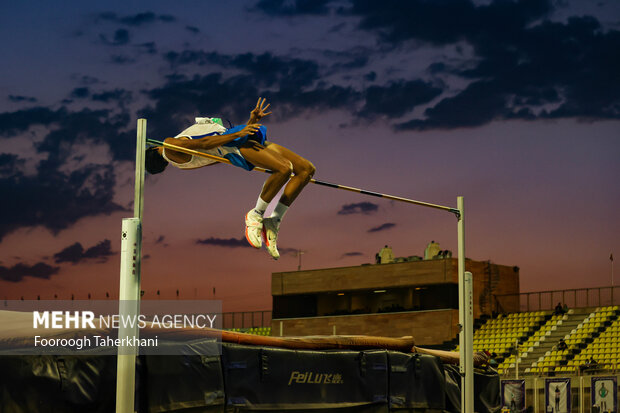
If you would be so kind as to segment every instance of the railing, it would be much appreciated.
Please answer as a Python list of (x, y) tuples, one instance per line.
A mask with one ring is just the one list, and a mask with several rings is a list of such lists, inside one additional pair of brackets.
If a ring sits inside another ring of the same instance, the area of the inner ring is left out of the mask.
[[(534, 372), (530, 371), (526, 373), (523, 368), (519, 365), (519, 376), (524, 377), (563, 377), (588, 376), (604, 374), (616, 374), (620, 373), (620, 363), (601, 363), (595, 367), (575, 366), (571, 367), (568, 371), (553, 371), (551, 368), (549, 372), (542, 372), (538, 371)], [(500, 375), (501, 379), (506, 380), (515, 378), (516, 374), (516, 367), (502, 369)]]
[(272, 311), (270, 310), (263, 310), (261, 311), (229, 312), (226, 312), (216, 315), (222, 319), (222, 329), (242, 328), (265, 327), (271, 327)]
[(610, 286), (608, 287), (586, 288), (575, 289), (529, 292), (514, 294), (494, 295), (494, 300), (493, 311), (497, 313), (553, 310), (558, 303), (566, 304), (569, 308), (599, 307), (601, 306), (620, 305), (620, 286)]

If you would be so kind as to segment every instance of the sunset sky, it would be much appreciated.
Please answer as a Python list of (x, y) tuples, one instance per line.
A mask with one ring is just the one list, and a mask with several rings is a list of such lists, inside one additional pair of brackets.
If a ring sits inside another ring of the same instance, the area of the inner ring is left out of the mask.
[[(244, 123), (260, 95), (267, 98), (274, 113), (263, 120), (270, 138), (314, 162), (317, 179), (455, 207), (458, 194), (465, 197), (467, 258), (520, 267), (521, 291), (611, 286), (612, 254), (620, 255), (620, 2), (609, 0), (376, 1), (364, 0), (241, 0), (237, 1), (61, 2), (11, 2), (1, 6), (0, 132), (0, 297), (8, 299), (95, 298), (118, 295), (121, 219), (132, 215), (136, 119), (147, 118), (149, 138), (173, 137), (200, 116), (219, 116), (235, 124)], [(396, 256), (421, 255), (431, 239), (456, 254), (456, 217), (445, 212), (309, 185), (284, 218), (280, 235), (281, 259), (274, 262), (264, 250), (256, 251), (244, 242), (244, 215), (255, 203), (266, 175), (220, 165), (193, 171), (166, 170), (164, 174), (146, 177), (142, 284), (146, 298), (174, 298), (179, 288), (181, 298), (217, 298), (227, 311), (271, 309), (270, 273), (298, 269), (296, 250), (302, 250), (302, 269), (350, 266), (373, 262), (375, 253), (388, 243)], [(614, 283), (620, 284), (618, 264)]]

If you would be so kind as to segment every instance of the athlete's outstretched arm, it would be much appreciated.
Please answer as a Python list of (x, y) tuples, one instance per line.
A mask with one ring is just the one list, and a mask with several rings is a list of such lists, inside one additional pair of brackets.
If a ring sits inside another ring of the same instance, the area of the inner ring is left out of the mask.
[(172, 144), (186, 148), (195, 150), (204, 149), (212, 149), (223, 145), (243, 136), (255, 134), (262, 125), (258, 124), (246, 125), (241, 131), (229, 134), (207, 136), (207, 137), (196, 139), (168, 138), (164, 139), (166, 143)]
[[(247, 125), (241, 130), (237, 132), (229, 134), (208, 136), (200, 139), (176, 138), (166, 138), (163, 142), (173, 145), (179, 146), (184, 148), (196, 150), (205, 149), (212, 149), (230, 142), (237, 138), (256, 133), (259, 129), (261, 125), (259, 124), (254, 124), (250, 125)], [(163, 148), (160, 150), (165, 151), (166, 156), (176, 162), (182, 163), (187, 162), (191, 159), (191, 155), (173, 150), (169, 148)]]

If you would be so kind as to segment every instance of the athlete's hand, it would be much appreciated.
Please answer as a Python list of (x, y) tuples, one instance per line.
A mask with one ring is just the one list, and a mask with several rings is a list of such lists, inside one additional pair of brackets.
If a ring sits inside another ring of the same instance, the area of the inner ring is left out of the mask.
[(265, 112), (271, 104), (265, 104), (266, 100), (266, 98), (261, 98), (259, 97), (256, 107), (251, 111), (251, 119), (253, 119), (257, 121), (266, 116), (272, 113), (271, 111), (269, 112)]
[(254, 123), (255, 124), (249, 124), (244, 127), (240, 132), (239, 130), (239, 135), (240, 137), (248, 135), (252, 135), (256, 133), (262, 125)]

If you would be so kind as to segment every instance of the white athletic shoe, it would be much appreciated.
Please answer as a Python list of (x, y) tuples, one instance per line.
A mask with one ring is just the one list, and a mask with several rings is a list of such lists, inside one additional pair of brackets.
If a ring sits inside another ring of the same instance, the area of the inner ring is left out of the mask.
[(262, 247), (262, 242), (261, 235), (263, 227), (263, 217), (253, 209), (246, 214), (245, 219), (245, 223), (246, 227), (245, 231), (245, 235), (248, 242), (251, 246), (258, 249)]
[(264, 218), (263, 221), (262, 236), (265, 247), (273, 259), (277, 260), (280, 256), (277, 247), (278, 227), (277, 218)]

